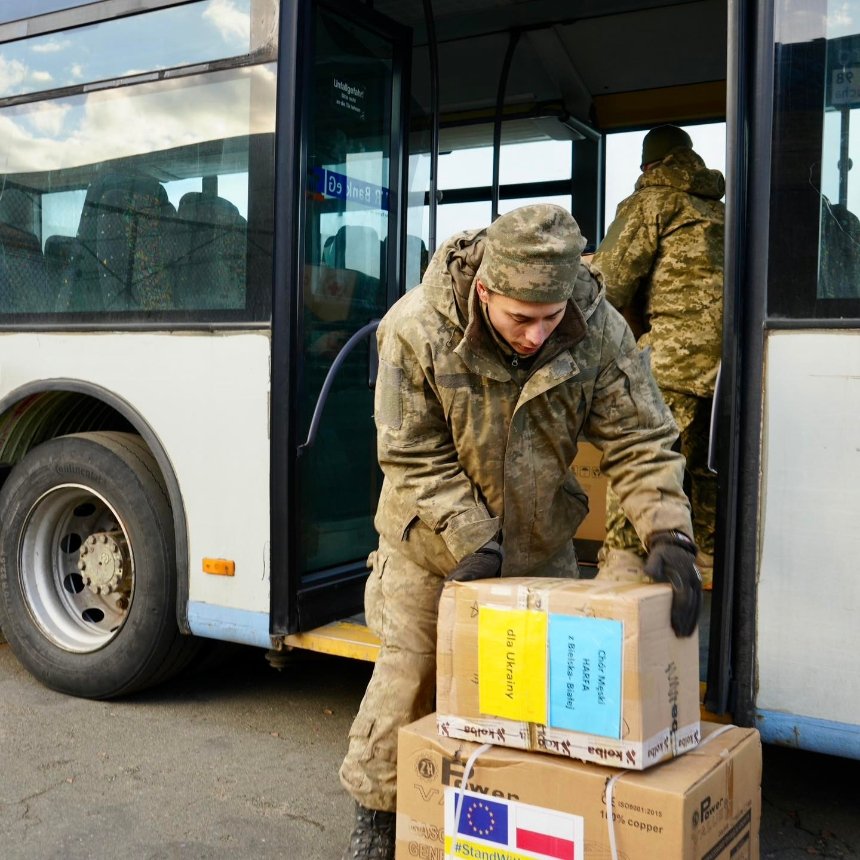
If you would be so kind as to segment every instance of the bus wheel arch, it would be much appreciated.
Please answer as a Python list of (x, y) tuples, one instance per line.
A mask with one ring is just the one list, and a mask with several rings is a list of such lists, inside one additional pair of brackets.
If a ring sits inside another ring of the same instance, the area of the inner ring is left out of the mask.
[(127, 694), (166, 680), (185, 665), (196, 653), (198, 641), (180, 633), (175, 617), (176, 573), (172, 515), (165, 486), (150, 450), (138, 435), (113, 431), (100, 431), (59, 436), (34, 447), (15, 466), (0, 493), (0, 625), (14, 653), (32, 674), (48, 686), (65, 693), (103, 700)]
[(173, 515), (176, 563), (178, 577), (177, 605), (179, 609), (177, 621), (183, 632), (190, 633), (185, 609), (188, 595), (188, 541), (184, 505), (178, 482), (169, 458), (158, 437), (139, 413), (124, 399), (105, 388), (78, 379), (52, 379), (24, 385), (8, 393), (0, 402), (0, 489), (14, 466), (36, 445), (58, 436), (91, 431), (113, 431), (134, 433), (142, 438), (156, 462), (168, 494)]

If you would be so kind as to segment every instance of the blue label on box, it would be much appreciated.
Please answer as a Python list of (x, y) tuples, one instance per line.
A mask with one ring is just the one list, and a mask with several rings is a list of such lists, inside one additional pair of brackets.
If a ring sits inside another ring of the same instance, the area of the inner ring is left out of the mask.
[(616, 738), (621, 738), (622, 653), (623, 631), (622, 622), (614, 620), (562, 615), (549, 615), (549, 723), (551, 727)]

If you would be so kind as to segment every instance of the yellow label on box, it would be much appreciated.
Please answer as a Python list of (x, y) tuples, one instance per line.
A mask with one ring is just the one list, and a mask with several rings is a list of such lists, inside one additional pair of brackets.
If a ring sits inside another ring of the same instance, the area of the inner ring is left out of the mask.
[(502, 609), (480, 606), (478, 619), (479, 707), (483, 714), (516, 720), (546, 724), (547, 718), (547, 614), (531, 610)]

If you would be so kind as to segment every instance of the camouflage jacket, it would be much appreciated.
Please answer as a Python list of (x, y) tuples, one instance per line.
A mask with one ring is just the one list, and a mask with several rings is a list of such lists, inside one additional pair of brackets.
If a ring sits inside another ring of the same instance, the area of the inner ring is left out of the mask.
[(708, 169), (700, 157), (692, 150), (676, 150), (655, 168), (640, 175), (634, 193), (619, 204), (617, 215), (591, 262), (605, 277), (608, 299), (616, 308), (643, 307), (646, 332), (640, 339), (640, 346), (652, 348), (652, 370), (661, 388), (702, 396), (712, 396), (721, 353), (724, 234), (724, 180), (720, 171)]
[(541, 566), (569, 545), (588, 508), (587, 497), (570, 470), (580, 433), (586, 434), (602, 451), (602, 465), (640, 535), (646, 537), (656, 530), (679, 529), (691, 534), (689, 506), (682, 488), (683, 458), (671, 450), (678, 431), (624, 320), (605, 300), (601, 281), (583, 264), (564, 318), (535, 358), (530, 374), (521, 379), (495, 344), (482, 316), (473, 282), (483, 251), (483, 230), (455, 235), (436, 252), (420, 285), (403, 296), (384, 317), (378, 330), (379, 368), (375, 397), (378, 455), (384, 478), (375, 523), (378, 531), (417, 563), (441, 573), (500, 533), (505, 547), (504, 575), (538, 575)]

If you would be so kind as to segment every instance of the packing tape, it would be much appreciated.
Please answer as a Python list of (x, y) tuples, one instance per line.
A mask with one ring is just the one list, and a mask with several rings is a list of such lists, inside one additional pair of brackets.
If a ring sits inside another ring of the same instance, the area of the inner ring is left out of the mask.
[[(608, 832), (609, 838), (611, 856), (611, 860), (618, 860), (618, 856), (614, 826), (613, 801), (613, 794), (615, 785), (621, 777), (627, 775), (630, 771), (622, 771), (611, 777), (607, 784), (605, 792), (605, 799), (607, 811)], [(699, 749), (706, 744), (732, 728), (737, 728), (732, 724), (728, 724), (722, 726), (711, 734), (694, 749)]]
[(475, 762), (480, 755), (492, 748), (492, 744), (483, 744), (475, 749), (467, 760), (464, 770), (460, 790), (455, 789), (454, 800), (454, 808), (455, 838), (451, 844), (456, 845), (457, 841), (456, 836), (460, 831), (461, 822), (460, 818), (463, 806), (463, 793), (465, 790)]

